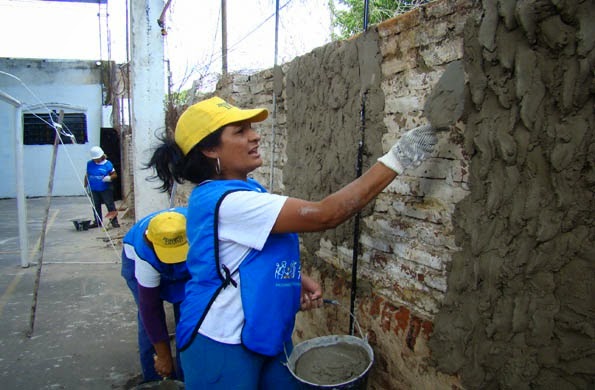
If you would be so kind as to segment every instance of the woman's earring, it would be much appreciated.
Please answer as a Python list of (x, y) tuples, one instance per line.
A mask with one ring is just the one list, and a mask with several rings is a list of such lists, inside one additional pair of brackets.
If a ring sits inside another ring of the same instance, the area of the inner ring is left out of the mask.
[(220, 175), (221, 173), (220, 161), (218, 157), (217, 158), (215, 170), (217, 175)]

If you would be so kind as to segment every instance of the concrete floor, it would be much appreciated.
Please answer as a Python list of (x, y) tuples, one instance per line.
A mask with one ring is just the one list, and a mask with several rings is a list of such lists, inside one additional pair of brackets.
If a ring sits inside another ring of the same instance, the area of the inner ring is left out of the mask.
[[(100, 228), (77, 232), (71, 219), (91, 217), (91, 207), (87, 197), (54, 197), (51, 201), (48, 217), (47, 230), (43, 251), (39, 250), (40, 234), (44, 219), (47, 202), (45, 198), (27, 199), (29, 245), (31, 266), (25, 269), (21, 265), (18, 231), (17, 206), (15, 199), (0, 199), (0, 376), (3, 389), (131, 389), (140, 381), (136, 334), (136, 306), (120, 274), (121, 238), (134, 221), (129, 217), (120, 218), (121, 228), (104, 231)], [(27, 338), (27, 333), (31, 328), (32, 311), (38, 260), (42, 254), (40, 279), (32, 335)]]

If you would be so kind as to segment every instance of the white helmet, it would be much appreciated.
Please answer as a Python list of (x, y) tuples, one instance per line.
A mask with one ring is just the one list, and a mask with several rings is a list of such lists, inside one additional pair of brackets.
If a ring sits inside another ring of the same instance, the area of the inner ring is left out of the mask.
[(98, 159), (102, 158), (105, 154), (101, 147), (97, 146), (95, 146), (90, 149), (90, 154), (92, 159)]

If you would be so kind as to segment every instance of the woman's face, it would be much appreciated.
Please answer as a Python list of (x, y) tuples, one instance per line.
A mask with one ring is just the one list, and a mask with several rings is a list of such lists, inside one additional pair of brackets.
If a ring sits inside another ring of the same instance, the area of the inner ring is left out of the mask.
[(263, 164), (262, 159), (258, 150), (260, 136), (251, 126), (250, 121), (245, 121), (230, 124), (224, 127), (221, 137), (221, 142), (219, 146), (215, 148), (220, 162), (221, 176), (226, 179), (236, 179), (245, 180), (248, 174)]

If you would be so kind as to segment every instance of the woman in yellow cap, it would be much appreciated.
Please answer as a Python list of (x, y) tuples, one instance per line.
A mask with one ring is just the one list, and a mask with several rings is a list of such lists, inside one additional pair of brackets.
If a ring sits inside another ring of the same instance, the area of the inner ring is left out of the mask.
[(141, 219), (131, 227), (123, 239), (122, 262), (121, 274), (132, 293), (138, 308), (138, 343), (143, 380), (147, 382), (156, 381), (165, 377), (183, 380), (183, 372), (179, 363), (179, 354), (177, 354), (177, 371), (173, 361), (163, 302), (166, 301), (172, 304), (176, 324), (179, 318), (179, 306), (185, 297), (184, 287), (190, 277), (186, 264), (188, 245), (186, 234), (186, 220), (187, 208), (177, 207), (152, 213)]
[(270, 193), (247, 175), (264, 163), (258, 150), (260, 137), (251, 124), (265, 120), (269, 114), (266, 109), (240, 109), (219, 98), (215, 97), (192, 105), (179, 118), (173, 140), (165, 138), (147, 165), (154, 168), (164, 191), (170, 190), (176, 182), (188, 181), (197, 184), (188, 201), (187, 232), (190, 245), (187, 263), (191, 278), (186, 287), (186, 297), (181, 306), (181, 318), (176, 330), (177, 345), (180, 350), (186, 385), (188, 389), (287, 389), (296, 388), (298, 384), (283, 362), (292, 349), (291, 337), (297, 311), (320, 306), (322, 294), (320, 285), (301, 273), (299, 243), (296, 233), (320, 231), (336, 227), (357, 213), (406, 168), (427, 158), (436, 142), (435, 132), (431, 127), (418, 128), (405, 133), (392, 149), (358, 179), (320, 201), (309, 201)]

